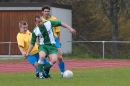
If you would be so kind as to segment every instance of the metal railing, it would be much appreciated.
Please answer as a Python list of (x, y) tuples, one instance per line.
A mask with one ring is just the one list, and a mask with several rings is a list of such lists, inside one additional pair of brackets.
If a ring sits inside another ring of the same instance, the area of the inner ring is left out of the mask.
[[(67, 42), (80, 43), (86, 42), (91, 43), (102, 43), (102, 56), (103, 60), (105, 56), (105, 46), (104, 48), (106, 42), (107, 43), (129, 43), (130, 45), (130, 41), (69, 41)], [(8, 44), (8, 48), (9, 46), (8, 51), (8, 55), (10, 58), (11, 45), (13, 43), (18, 43), (16, 42), (0, 42), (0, 44)]]
[(16, 42), (0, 42), (0, 44), (8, 44), (8, 55), (10, 59), (10, 57), (11, 45), (13, 43), (18, 43)]
[(102, 57), (104, 60), (105, 54), (105, 46), (104, 48), (106, 42), (107, 43), (130, 43), (130, 41), (67, 41), (69, 42), (78, 43), (82, 43), (86, 42), (91, 43), (102, 43)]

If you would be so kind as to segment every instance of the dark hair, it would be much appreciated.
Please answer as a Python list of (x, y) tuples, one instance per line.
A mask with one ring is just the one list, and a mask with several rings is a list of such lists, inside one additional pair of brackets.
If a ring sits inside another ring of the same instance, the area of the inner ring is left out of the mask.
[(49, 5), (43, 5), (42, 7), (42, 11), (46, 10), (44, 9), (49, 9), (50, 10), (51, 9)]
[(36, 22), (36, 18), (39, 18), (40, 20), (41, 16), (42, 15), (36, 14), (35, 17), (34, 21), (35, 20)]

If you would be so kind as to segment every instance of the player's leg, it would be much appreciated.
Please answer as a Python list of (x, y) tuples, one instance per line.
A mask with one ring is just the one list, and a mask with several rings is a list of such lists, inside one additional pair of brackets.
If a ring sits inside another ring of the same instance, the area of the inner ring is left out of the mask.
[(44, 64), (42, 65), (45, 65), (49, 62), (48, 59), (47, 55), (44, 59)]
[[(40, 45), (42, 46), (39, 46), (39, 57), (38, 64), (39, 74), (39, 78), (43, 78), (43, 65), (44, 59), (46, 55), (47, 51), (44, 45)], [(46, 65), (45, 64), (45, 66), (46, 66)]]
[(44, 73), (43, 69), (44, 59), (46, 55), (47, 54), (43, 51), (40, 51), (39, 53), (39, 57), (40, 57), (38, 61), (38, 65), (39, 73), (39, 78), (43, 78), (43, 71)]
[(28, 55), (28, 59), (27, 57), (29, 63), (35, 67), (36, 75), (38, 72), (38, 63), (37, 62), (38, 58), (34, 55), (38, 55), (38, 53), (33, 55)]
[(65, 70), (65, 64), (63, 60), (60, 48), (58, 48), (58, 65), (60, 69), (61, 75), (62, 77)]
[(47, 78), (51, 78), (50, 73), (49, 75), (50, 69), (56, 62), (57, 61), (56, 57), (57, 59), (57, 54), (51, 54), (49, 55), (50, 61), (50, 62), (45, 65), (43, 69), (45, 72), (44, 73), (44, 77)]
[(58, 49), (58, 65), (60, 69), (61, 75), (62, 77), (64, 70), (65, 72), (65, 64), (63, 60), (60, 48), (61, 48), (58, 38), (55, 38), (56, 46)]
[(48, 76), (50, 68), (56, 63), (57, 59), (57, 47), (56, 49), (55, 45), (49, 45), (47, 46), (46, 46), (48, 50), (50, 62), (44, 66), (44, 69), (43, 69), (46, 73)]
[[(37, 61), (38, 63), (39, 57), (39, 53), (35, 54), (35, 59), (36, 57), (35, 62), (34, 64), (36, 68), (36, 73), (35, 77), (38, 78), (39, 78), (39, 76), (38, 65)], [(47, 57), (45, 57), (43, 62), (43, 66), (45, 66), (48, 62), (48, 61)], [(44, 72), (42, 73), (44, 74)], [(43, 76), (44, 76), (45, 75), (43, 75)]]

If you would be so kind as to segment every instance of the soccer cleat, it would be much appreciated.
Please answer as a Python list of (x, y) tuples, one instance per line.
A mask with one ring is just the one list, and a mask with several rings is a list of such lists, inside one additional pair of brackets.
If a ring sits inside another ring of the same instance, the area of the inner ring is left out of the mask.
[(39, 79), (43, 79), (44, 78), (42, 74), (41, 76), (40, 74)]
[(52, 78), (49, 73), (47, 77), (48, 79)]
[(39, 79), (43, 79), (44, 78), (42, 73), (39, 73)]
[(61, 72), (61, 76), (63, 79), (63, 73), (65, 72)]
[(39, 73), (36, 73), (35, 78), (38, 78), (43, 79), (44, 77), (43, 76), (39, 77)]
[(45, 71), (44, 70), (43, 75), (45, 78), (50, 78), (52, 77), (48, 74), (47, 75)]
[(63, 78), (63, 74), (61, 74), (62, 79)]
[(44, 77), (43, 76), (39, 76), (39, 79), (43, 79)]
[(40, 79), (43, 78), (51, 78), (50, 74), (46, 74), (44, 71), (43, 74), (41, 77), (39, 77), (39, 73), (37, 73), (35, 74), (35, 78), (40, 78)]
[(39, 78), (39, 73), (36, 73), (35, 76), (35, 78)]

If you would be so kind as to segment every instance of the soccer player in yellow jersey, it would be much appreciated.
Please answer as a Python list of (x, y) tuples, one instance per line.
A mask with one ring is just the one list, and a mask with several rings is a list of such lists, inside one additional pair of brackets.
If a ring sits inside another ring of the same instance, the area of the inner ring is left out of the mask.
[[(60, 48), (61, 48), (60, 37), (60, 28), (58, 27), (53, 27), (54, 36), (55, 38), (56, 46), (58, 49), (58, 63), (59, 61), (58, 65), (60, 69), (61, 75), (62, 77), (64, 70), (65, 72), (65, 64), (63, 60)], [(42, 19), (43, 23), (45, 21), (51, 20), (54, 21), (58, 21), (56, 18), (56, 17), (50, 15), (50, 6), (48, 5), (43, 5), (42, 10), (42, 14), (43, 14)]]
[[(39, 76), (38, 71), (39, 73), (38, 69), (38, 65), (39, 55), (38, 46), (36, 43), (33, 49), (28, 56), (29, 57), (26, 57), (26, 53), (29, 47), (32, 36), (32, 33), (28, 30), (28, 26), (27, 22), (23, 21), (20, 21), (19, 24), (20, 31), (17, 35), (17, 39), (18, 47), (22, 55), (25, 59), (27, 58), (29, 63), (35, 67), (36, 71), (36, 76), (34, 76), (38, 78), (39, 77), (38, 74)], [(45, 58), (44, 60), (44, 64), (47, 64), (48, 62)]]

